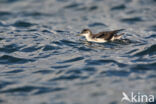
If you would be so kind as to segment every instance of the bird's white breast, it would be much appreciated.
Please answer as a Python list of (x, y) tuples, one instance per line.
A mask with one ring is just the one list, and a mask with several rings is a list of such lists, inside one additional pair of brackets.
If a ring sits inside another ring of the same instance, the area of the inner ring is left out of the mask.
[(100, 38), (87, 38), (87, 41), (98, 42), (100, 43), (107, 42), (107, 40)]

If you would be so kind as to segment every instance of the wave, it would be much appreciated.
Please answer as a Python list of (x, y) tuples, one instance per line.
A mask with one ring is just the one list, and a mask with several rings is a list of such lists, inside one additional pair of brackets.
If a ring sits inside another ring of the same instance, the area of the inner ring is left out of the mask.
[(34, 61), (35, 60), (30, 59), (20, 58), (12, 56), (6, 55), (2, 55), (4, 56), (0, 56), (0, 64), (9, 64), (7, 65), (12, 64), (21, 64)]

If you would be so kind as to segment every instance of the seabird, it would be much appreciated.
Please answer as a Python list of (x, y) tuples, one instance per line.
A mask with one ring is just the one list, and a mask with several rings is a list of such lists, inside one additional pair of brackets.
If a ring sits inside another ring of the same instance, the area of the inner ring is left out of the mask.
[(100, 32), (96, 34), (92, 34), (91, 30), (89, 29), (85, 29), (83, 30), (82, 31), (80, 34), (77, 35), (82, 36), (86, 36), (84, 37), (88, 40), (87, 41), (97, 42), (101, 43), (109, 41), (113, 41), (121, 38), (124, 33), (122, 33), (119, 35), (117, 35), (117, 33), (125, 29), (114, 30), (112, 31), (108, 31)]

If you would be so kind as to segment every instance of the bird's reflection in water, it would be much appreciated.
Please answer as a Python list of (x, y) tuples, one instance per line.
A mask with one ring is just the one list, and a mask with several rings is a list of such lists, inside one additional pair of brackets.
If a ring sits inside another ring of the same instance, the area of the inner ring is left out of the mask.
[(103, 50), (110, 49), (116, 49), (120, 48), (124, 45), (130, 45), (128, 44), (132, 43), (132, 41), (127, 39), (122, 39), (120, 40), (116, 40), (113, 42), (109, 42), (101, 43), (91, 42), (84, 40), (80, 40), (80, 44), (81, 43), (88, 47), (88, 48), (97, 49)]

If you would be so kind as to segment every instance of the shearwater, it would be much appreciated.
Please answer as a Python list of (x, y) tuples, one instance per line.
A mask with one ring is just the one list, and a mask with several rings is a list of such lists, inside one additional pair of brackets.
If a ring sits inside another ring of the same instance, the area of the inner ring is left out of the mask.
[(102, 42), (113, 41), (119, 39), (121, 39), (122, 35), (124, 35), (124, 33), (122, 33), (118, 35), (116, 34), (119, 32), (125, 30), (123, 29), (116, 30), (110, 31), (106, 31), (100, 32), (96, 34), (93, 34), (91, 30), (89, 29), (86, 29), (82, 30), (83, 31), (79, 34), (77, 35), (79, 36), (86, 36), (84, 37), (88, 40), (87, 41), (95, 42), (104, 43)]

